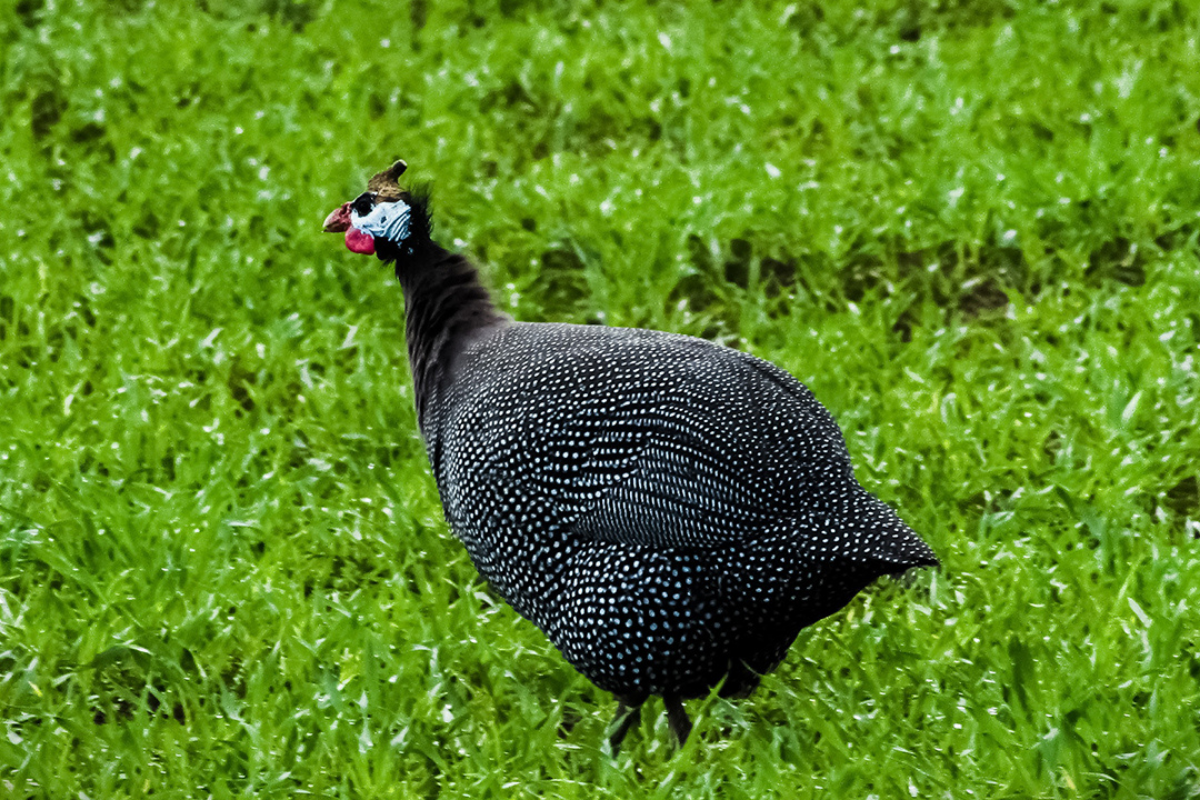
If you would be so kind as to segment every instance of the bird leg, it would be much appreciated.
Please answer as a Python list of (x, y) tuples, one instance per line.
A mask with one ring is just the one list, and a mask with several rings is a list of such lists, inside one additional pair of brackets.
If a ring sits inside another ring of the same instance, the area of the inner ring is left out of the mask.
[(614, 757), (618, 755), (621, 743), (631, 728), (640, 721), (641, 709), (641, 703), (629, 704), (623, 699), (618, 699), (619, 705), (612, 724), (615, 728), (609, 739), (611, 750)]
[(674, 695), (664, 695), (664, 702), (667, 714), (669, 726), (679, 742), (680, 748), (684, 745), (692, 728), (692, 724), (689, 719), (680, 698)]

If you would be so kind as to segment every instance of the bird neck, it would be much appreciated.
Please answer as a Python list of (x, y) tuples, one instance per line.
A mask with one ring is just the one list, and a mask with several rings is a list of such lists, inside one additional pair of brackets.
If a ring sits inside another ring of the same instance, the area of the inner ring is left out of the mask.
[(484, 330), (504, 324), (508, 319), (497, 310), (487, 290), (481, 282), (476, 267), (460, 254), (450, 252), (429, 240), (413, 252), (396, 260), (396, 273), (405, 296), (406, 338), (420, 424), (424, 431), (430, 398), (441, 390), (458, 354), (466, 343)]

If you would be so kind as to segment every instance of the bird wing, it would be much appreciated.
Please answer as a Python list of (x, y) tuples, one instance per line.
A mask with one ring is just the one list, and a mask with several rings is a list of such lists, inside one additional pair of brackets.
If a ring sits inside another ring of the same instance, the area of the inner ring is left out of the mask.
[(512, 524), (551, 522), (555, 529), (591, 539), (663, 547), (721, 547), (778, 527), (781, 519), (819, 512), (834, 487), (855, 486), (844, 442), (834, 420), (805, 387), (783, 370), (749, 355), (694, 338), (646, 331), (576, 326), (517, 324), (465, 355), (441, 435), (454, 444), (437, 469), (448, 513), (457, 519), (487, 518)]

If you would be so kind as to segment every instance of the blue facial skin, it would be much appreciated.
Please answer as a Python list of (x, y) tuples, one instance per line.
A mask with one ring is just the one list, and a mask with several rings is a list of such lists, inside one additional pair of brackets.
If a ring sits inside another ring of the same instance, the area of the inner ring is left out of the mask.
[(408, 238), (410, 226), (411, 212), (410, 206), (400, 199), (394, 202), (378, 203), (366, 216), (360, 216), (356, 210), (351, 210), (351, 222), (353, 226), (377, 239), (383, 238), (397, 245), (402, 243)]

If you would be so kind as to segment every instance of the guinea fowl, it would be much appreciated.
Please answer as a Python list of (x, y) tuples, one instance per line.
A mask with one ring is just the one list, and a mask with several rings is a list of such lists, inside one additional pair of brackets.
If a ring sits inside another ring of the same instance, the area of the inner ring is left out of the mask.
[(939, 563), (930, 548), (887, 506), (858, 485), (839, 427), (808, 389), (784, 370), (750, 355), (692, 337), (646, 330), (512, 321), (497, 310), (469, 260), (432, 242), (428, 195), (403, 191), (397, 182), (407, 165), (400, 161), (370, 179), (367, 191), (328, 215), (324, 230), (344, 233), (348, 248), (393, 263), (406, 301), (406, 336), (419, 424), (447, 520), (484, 578), (519, 614), (538, 626), (576, 669), (620, 701), (609, 742), (615, 753), (649, 695), (662, 695), (670, 726), (682, 745), (692, 727), (681, 700), (705, 695), (718, 684), (724, 696), (747, 695), (780, 662), (801, 629), (841, 609), (862, 589), (881, 576)]

